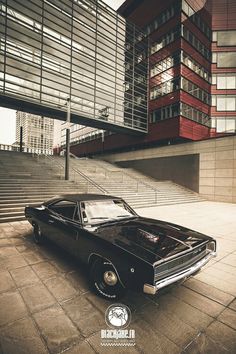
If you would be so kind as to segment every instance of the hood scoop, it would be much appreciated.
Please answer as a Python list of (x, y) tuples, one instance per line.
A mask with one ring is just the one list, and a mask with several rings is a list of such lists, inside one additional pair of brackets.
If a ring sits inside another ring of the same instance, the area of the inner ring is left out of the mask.
[(137, 230), (137, 234), (139, 235), (137, 235), (140, 239), (147, 240), (147, 241), (152, 243), (154, 244), (158, 243), (160, 237), (156, 235), (142, 229), (138, 228)]

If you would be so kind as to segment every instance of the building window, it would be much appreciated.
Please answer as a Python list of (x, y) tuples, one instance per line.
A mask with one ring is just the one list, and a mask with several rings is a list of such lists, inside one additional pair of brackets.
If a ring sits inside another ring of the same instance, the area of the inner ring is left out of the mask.
[(151, 55), (155, 53), (166, 46), (171, 43), (175, 40), (180, 37), (180, 28), (181, 27), (177, 26), (163, 36), (159, 38), (156, 42), (151, 45), (150, 52)]
[(221, 133), (235, 133), (236, 131), (236, 118), (234, 117), (220, 117), (218, 118), (212, 118), (212, 122), (211, 127), (216, 129), (216, 132)]
[(230, 30), (228, 31), (222, 31), (214, 32), (213, 39), (215, 41), (216, 41), (218, 46), (236, 46), (236, 30)]
[(151, 112), (150, 115), (150, 123), (155, 123), (159, 121), (175, 117), (179, 115), (180, 113), (180, 105), (181, 104), (177, 103), (172, 105), (166, 106)]
[(182, 26), (182, 32), (183, 38), (187, 41), (203, 56), (208, 60), (210, 61), (211, 59), (211, 53), (209, 49), (200, 41), (199, 41), (197, 37), (183, 25)]
[(194, 12), (192, 9), (185, 0), (183, 0), (182, 3), (182, 7), (183, 13), (184, 11), (187, 16), (192, 16)]
[(217, 89), (236, 89), (236, 73), (228, 74), (216, 74), (212, 76), (212, 83), (217, 86)]
[(151, 88), (150, 93), (150, 99), (152, 100), (164, 95), (168, 94), (177, 90), (180, 88), (180, 78), (175, 78), (171, 80), (165, 82), (160, 85), (154, 86), (156, 87)]
[(170, 19), (175, 15), (180, 12), (180, 7), (179, 9), (178, 3), (176, 3), (159, 14), (145, 29), (146, 35), (148, 35), (154, 31), (156, 30)]
[(211, 125), (211, 121), (209, 115), (206, 114), (184, 103), (177, 103), (172, 105), (166, 106), (151, 112), (150, 115), (150, 123), (154, 123), (181, 115), (189, 119), (197, 122), (204, 125), (209, 126)]
[(211, 82), (211, 76), (209, 72), (202, 66), (193, 59), (188, 55), (184, 52), (182, 52), (182, 61), (186, 66), (192, 70), (197, 74), (203, 78), (205, 80), (209, 82)]
[(192, 95), (198, 99), (209, 105), (210, 103), (210, 95), (204, 90), (203, 90), (198, 86), (192, 82), (183, 77), (181, 81), (181, 89)]
[(150, 77), (152, 77), (178, 64), (179, 62), (180, 64), (180, 52), (176, 52), (171, 56), (167, 57), (164, 59), (156, 63), (151, 68), (150, 73)]
[(214, 53), (213, 56), (213, 63), (217, 63), (217, 67), (223, 67), (228, 68), (232, 67), (232, 68), (236, 67), (236, 52), (220, 52), (218, 53)]
[(181, 105), (180, 114), (185, 117), (189, 119), (197, 122), (204, 125), (209, 126), (210, 126), (210, 119), (209, 115), (205, 114), (204, 112), (200, 111), (195, 108), (184, 103), (181, 103)]
[(211, 31), (210, 27), (206, 24), (199, 15), (199, 14), (195, 12), (191, 6), (184, 0), (182, 0), (182, 9), (183, 11), (190, 19), (203, 33), (210, 41), (211, 39)]
[(214, 95), (212, 98), (212, 105), (217, 107), (217, 111), (236, 111), (236, 96), (230, 95), (232, 96), (226, 95), (228, 96), (222, 95)]

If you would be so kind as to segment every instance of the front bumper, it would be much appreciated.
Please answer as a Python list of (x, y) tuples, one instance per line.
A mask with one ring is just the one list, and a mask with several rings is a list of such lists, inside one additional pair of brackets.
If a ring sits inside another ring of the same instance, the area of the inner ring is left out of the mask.
[(144, 292), (145, 293), (154, 295), (160, 289), (180, 280), (186, 278), (195, 273), (199, 270), (212, 258), (216, 256), (216, 252), (212, 251), (203, 258), (193, 265), (185, 270), (182, 271), (170, 276), (160, 280), (155, 283), (155, 285), (148, 284), (144, 284), (143, 290)]

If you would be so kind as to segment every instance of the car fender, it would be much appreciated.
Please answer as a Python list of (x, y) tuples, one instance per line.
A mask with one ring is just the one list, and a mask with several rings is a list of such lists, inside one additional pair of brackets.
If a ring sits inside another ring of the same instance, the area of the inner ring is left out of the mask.
[(103, 253), (93, 253), (89, 254), (88, 261), (89, 266), (94, 260), (99, 258), (103, 259), (112, 264), (118, 276), (120, 281), (124, 287), (132, 289), (138, 289), (142, 288), (145, 282), (152, 282), (154, 278), (154, 271), (152, 265), (147, 263), (142, 260), (135, 257), (130, 257), (128, 258), (126, 254), (118, 255), (117, 254), (113, 255), (106, 255)]

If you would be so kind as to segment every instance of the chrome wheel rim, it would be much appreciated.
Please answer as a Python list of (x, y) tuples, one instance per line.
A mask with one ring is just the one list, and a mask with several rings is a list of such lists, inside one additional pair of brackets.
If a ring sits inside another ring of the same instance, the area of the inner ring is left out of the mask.
[(118, 280), (117, 275), (116, 276), (115, 272), (109, 270), (105, 272), (103, 277), (104, 281), (107, 285), (112, 286), (116, 285), (116, 284)]

